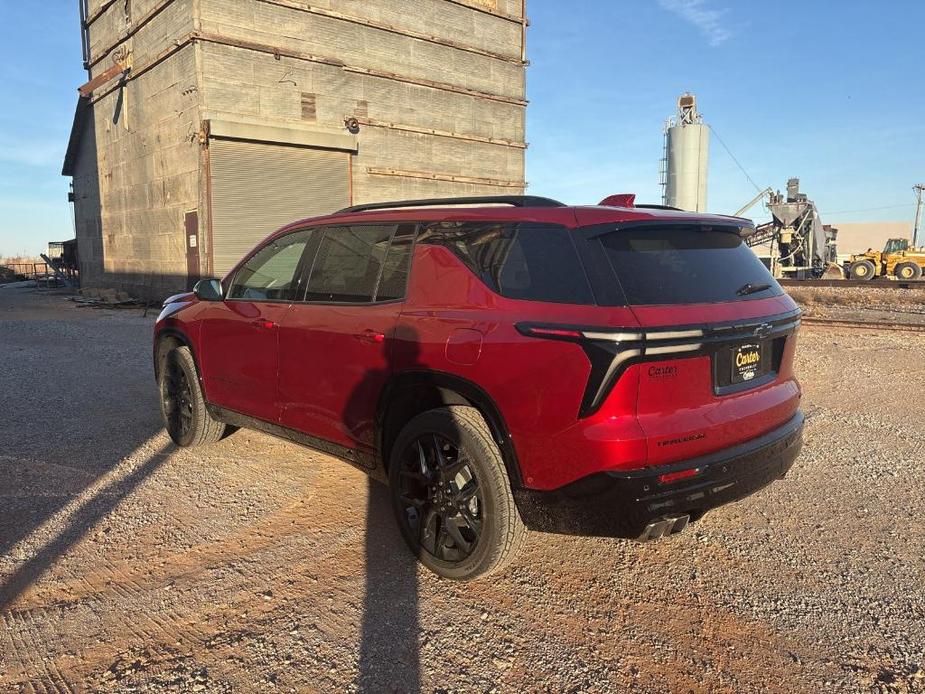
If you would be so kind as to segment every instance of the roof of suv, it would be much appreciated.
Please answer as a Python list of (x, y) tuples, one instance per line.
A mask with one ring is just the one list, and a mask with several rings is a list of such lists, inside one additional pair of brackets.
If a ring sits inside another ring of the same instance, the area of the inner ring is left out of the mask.
[(337, 223), (380, 222), (473, 221), (497, 222), (512, 221), (549, 223), (572, 227), (618, 222), (663, 220), (677, 223), (688, 222), (753, 227), (752, 221), (744, 218), (720, 215), (688, 212), (666, 206), (634, 204), (634, 195), (610, 196), (599, 205), (583, 206), (569, 206), (552, 199), (534, 196), (492, 196), (410, 200), (352, 206), (330, 215), (300, 220), (284, 227), (278, 234), (309, 225)]

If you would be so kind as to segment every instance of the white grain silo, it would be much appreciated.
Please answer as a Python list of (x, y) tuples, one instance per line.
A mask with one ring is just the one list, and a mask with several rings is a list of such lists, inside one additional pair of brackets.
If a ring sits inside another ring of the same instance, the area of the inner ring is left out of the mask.
[(665, 150), (664, 204), (684, 210), (698, 212), (706, 211), (707, 203), (707, 189), (709, 134), (708, 126), (703, 123), (701, 114), (697, 111), (696, 96), (685, 92), (678, 100), (678, 111), (676, 116), (668, 121), (666, 129)]

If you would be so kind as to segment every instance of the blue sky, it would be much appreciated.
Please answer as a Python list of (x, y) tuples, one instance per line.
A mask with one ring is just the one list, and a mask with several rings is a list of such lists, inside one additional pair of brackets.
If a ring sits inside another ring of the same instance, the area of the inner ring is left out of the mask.
[[(925, 181), (925, 94), (921, 74), (925, 3), (920, 0), (779, 0), (773, 3), (727, 0), (528, 0), (529, 42), (528, 178), (531, 192), (578, 203), (593, 203), (614, 192), (636, 192), (641, 200), (659, 202), (658, 171), (664, 119), (674, 112), (676, 96), (688, 90), (696, 93), (704, 116), (758, 185), (784, 189), (787, 177), (798, 175), (826, 221), (910, 219), (914, 213), (912, 184)], [(4, 89), (4, 108), (0, 109), (0, 256), (42, 251), (47, 241), (73, 237), (66, 179), (59, 175), (76, 101), (76, 87), (86, 79), (81, 64), (76, 0), (0, 0), (0, 75)], [(711, 146), (709, 208), (720, 213), (733, 212), (756, 193), (754, 189), (714, 136)]]

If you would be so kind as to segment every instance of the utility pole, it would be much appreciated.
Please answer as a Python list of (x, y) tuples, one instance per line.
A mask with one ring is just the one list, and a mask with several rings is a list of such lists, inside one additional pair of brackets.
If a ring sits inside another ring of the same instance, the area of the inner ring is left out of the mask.
[(920, 227), (923, 217), (922, 213), (923, 207), (923, 192), (925, 192), (925, 184), (917, 184), (912, 187), (916, 194), (916, 209), (915, 220), (913, 230), (913, 247), (920, 247), (919, 239)]

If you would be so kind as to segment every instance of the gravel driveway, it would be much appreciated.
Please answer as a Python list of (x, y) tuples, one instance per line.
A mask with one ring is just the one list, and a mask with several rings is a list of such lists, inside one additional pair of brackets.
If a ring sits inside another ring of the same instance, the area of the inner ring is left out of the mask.
[(508, 572), (477, 584), (454, 584), (417, 569), (394, 528), (385, 491), (345, 464), (257, 433), (242, 431), (206, 450), (178, 451), (161, 430), (149, 357), (152, 320), (139, 312), (78, 308), (60, 296), (17, 288), (0, 292), (0, 691), (526, 691), (925, 691), (925, 399), (925, 335), (804, 328), (799, 359), (808, 420), (804, 453), (787, 479), (738, 504), (716, 510), (680, 536), (649, 544), (531, 534), (524, 554)]

